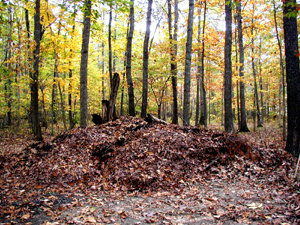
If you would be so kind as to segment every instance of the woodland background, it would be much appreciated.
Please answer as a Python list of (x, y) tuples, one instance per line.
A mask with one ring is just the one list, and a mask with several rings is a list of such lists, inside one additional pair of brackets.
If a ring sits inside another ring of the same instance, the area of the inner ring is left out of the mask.
[[(101, 113), (102, 99), (109, 99), (111, 74), (115, 71), (119, 73), (121, 78), (116, 107), (117, 115), (134, 115), (142, 113), (143, 93), (145, 94), (143, 75), (145, 66), (145, 28), (147, 12), (151, 1), (127, 1), (123, 0), (113, 1), (62, 1), (40, 0), (40, 15), (41, 31), (38, 75), (38, 107), (40, 124), (53, 134), (73, 127), (80, 123), (80, 71), (82, 51), (83, 25), (84, 18), (90, 18), (90, 32), (88, 52), (87, 90), (88, 96), (87, 107), (88, 119), (92, 113)], [(273, 122), (282, 128), (284, 139), (286, 135), (286, 94), (283, 41), (283, 22), (282, 1), (272, 0), (268, 1), (255, 0), (232, 3), (232, 100), (233, 118), (236, 131), (241, 127), (241, 100), (240, 92), (241, 84), (245, 85), (245, 110), (248, 127), (253, 130), (267, 122)], [(183, 125), (184, 109), (186, 54), (188, 25), (187, 21), (189, 9), (186, 1), (153, 1), (152, 10), (152, 20), (148, 48), (149, 54), (147, 88), (147, 112), (171, 123), (174, 114), (173, 77), (177, 78), (176, 90), (178, 94), (178, 109), (179, 123)], [(12, 1), (1, 1), (0, 55), (0, 126), (29, 126), (31, 121), (32, 104), (30, 100), (33, 91), (29, 88), (32, 81), (37, 79), (32, 76), (36, 45), (34, 40), (36, 7), (36, 3), (32, 1)], [(188, 124), (216, 125), (220, 127), (224, 125), (224, 73), (225, 17), (224, 10), (226, 1), (195, 1), (193, 19), (194, 23), (191, 56), (191, 85), (188, 114), (190, 120)], [(126, 71), (127, 47), (130, 30), (130, 5), (134, 10), (134, 29), (132, 45), (131, 71), (134, 93), (134, 111), (129, 111), (129, 85)], [(238, 38), (238, 4), (241, 4), (242, 28), (245, 60), (244, 65), (240, 63), (240, 48)], [(177, 42), (174, 38), (174, 30), (177, 2), (178, 4)], [(172, 55), (174, 42), (177, 46), (177, 54), (174, 59)], [(171, 64), (176, 62), (176, 75), (172, 73)], [(84, 17), (84, 13), (90, 10), (88, 6), (92, 6), (90, 16)], [(240, 75), (240, 66), (244, 66), (244, 76)]]
[(7, 0), (0, 3), (0, 223), (15, 224), (212, 224), (300, 224), (300, 201), (299, 160), (295, 157), (300, 153), (300, 89), (297, 12), (300, 8), (295, 0), (248, 0), (242, 1), (188, 0), (129, 0)]

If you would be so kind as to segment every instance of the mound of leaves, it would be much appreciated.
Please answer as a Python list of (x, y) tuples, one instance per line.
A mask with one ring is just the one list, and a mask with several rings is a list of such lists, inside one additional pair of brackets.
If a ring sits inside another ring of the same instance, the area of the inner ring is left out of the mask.
[(170, 190), (183, 186), (190, 181), (204, 177), (208, 174), (220, 173), (226, 171), (235, 171), (235, 173), (256, 173), (270, 167), (282, 169), (283, 161), (286, 160), (287, 155), (283, 153), (281, 155), (268, 153), (250, 145), (244, 140), (234, 135), (230, 135), (219, 131), (200, 129), (196, 127), (186, 127), (156, 122), (147, 122), (143, 119), (132, 117), (122, 117), (116, 120), (104, 124), (83, 129), (79, 128), (71, 130), (55, 138), (50, 142), (45, 142), (36, 143), (28, 147), (20, 154), (14, 155), (9, 158), (0, 158), (1, 185), (11, 183), (14, 187), (30, 185), (40, 186), (44, 185), (49, 186), (57, 185), (68, 186), (80, 183), (85, 184), (97, 184), (101, 186), (130, 190), (157, 190), (161, 189)]

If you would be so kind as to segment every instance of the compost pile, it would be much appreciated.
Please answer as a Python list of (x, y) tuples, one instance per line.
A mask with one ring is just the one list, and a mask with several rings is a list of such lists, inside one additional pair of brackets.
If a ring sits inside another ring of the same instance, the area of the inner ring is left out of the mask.
[(246, 141), (234, 135), (230, 135), (220, 131), (200, 129), (196, 127), (187, 127), (150, 121), (149, 123), (140, 118), (132, 117), (120, 117), (119, 119), (97, 126), (89, 127), (84, 129), (76, 128), (58, 136), (50, 142), (45, 142), (36, 143), (28, 147), (20, 154), (0, 159), (1, 185), (13, 184), (14, 187), (37, 186), (70, 186), (78, 184), (97, 185), (103, 188), (116, 188), (122, 190), (154, 191), (163, 189), (168, 190), (183, 187), (187, 182), (196, 181), (219, 174), (224, 174), (224, 178), (232, 179), (239, 174), (250, 176), (276, 169), (281, 171), (287, 166), (289, 155), (283, 152), (274, 154), (270, 151), (262, 151), (257, 147), (250, 146)]

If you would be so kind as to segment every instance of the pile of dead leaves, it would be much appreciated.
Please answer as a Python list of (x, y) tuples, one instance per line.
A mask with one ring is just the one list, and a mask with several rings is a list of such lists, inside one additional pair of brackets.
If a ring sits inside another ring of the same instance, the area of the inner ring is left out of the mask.
[(231, 179), (239, 174), (250, 176), (275, 171), (280, 171), (280, 176), (273, 179), (288, 179), (288, 171), (295, 160), (283, 151), (276, 150), (265, 151), (257, 147), (251, 146), (244, 140), (236, 136), (213, 130), (206, 130), (193, 127), (183, 127), (176, 125), (152, 122), (148, 123), (142, 119), (133, 117), (122, 117), (108, 123), (83, 129), (79, 128), (71, 130), (46, 143), (36, 143), (28, 147), (20, 154), (0, 158), (1, 186), (6, 186), (10, 184), (14, 186), (29, 187), (58, 185), (59, 186), (71, 186), (79, 183), (84, 184), (96, 183), (101, 187), (145, 191), (149, 190), (153, 191), (162, 189), (169, 190), (185, 186), (187, 182), (202, 179), (209, 175), (222, 174)]

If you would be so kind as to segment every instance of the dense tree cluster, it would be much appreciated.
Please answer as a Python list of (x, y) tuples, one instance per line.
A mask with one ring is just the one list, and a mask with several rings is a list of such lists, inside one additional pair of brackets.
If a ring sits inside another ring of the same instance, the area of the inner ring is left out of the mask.
[(296, 1), (264, 1), (260, 0), (242, 1), (227, 0), (223, 1), (190, 0), (188, 4), (179, 0), (169, 0), (164, 3), (153, 1), (125, 0), (103, 1), (91, 0), (79, 1), (24, 0), (20, 1), (1, 1), (1, 31), (0, 48), (3, 53), (0, 57), (0, 103), (1, 107), (0, 116), (1, 127), (16, 124), (27, 118), (37, 139), (41, 139), (40, 123), (50, 128), (53, 134), (57, 128), (58, 124), (62, 124), (64, 131), (78, 124), (82, 127), (87, 127), (91, 113), (100, 113), (103, 107), (101, 102), (111, 95), (113, 74), (118, 71), (121, 80), (115, 106), (111, 106), (116, 115), (128, 114), (133, 116), (139, 114), (143, 117), (148, 113), (154, 113), (159, 118), (186, 125), (192, 124), (205, 126), (217, 123), (225, 127), (225, 131), (249, 131), (250, 121), (254, 124), (253, 129), (263, 126), (264, 122), (276, 121), (281, 128), (285, 139), (287, 120), (288, 142), (287, 149), (296, 155), (299, 151), (299, 121), (297, 114), (299, 110), (299, 95), (295, 91), (299, 86), (299, 60), (297, 36), (297, 10)]

